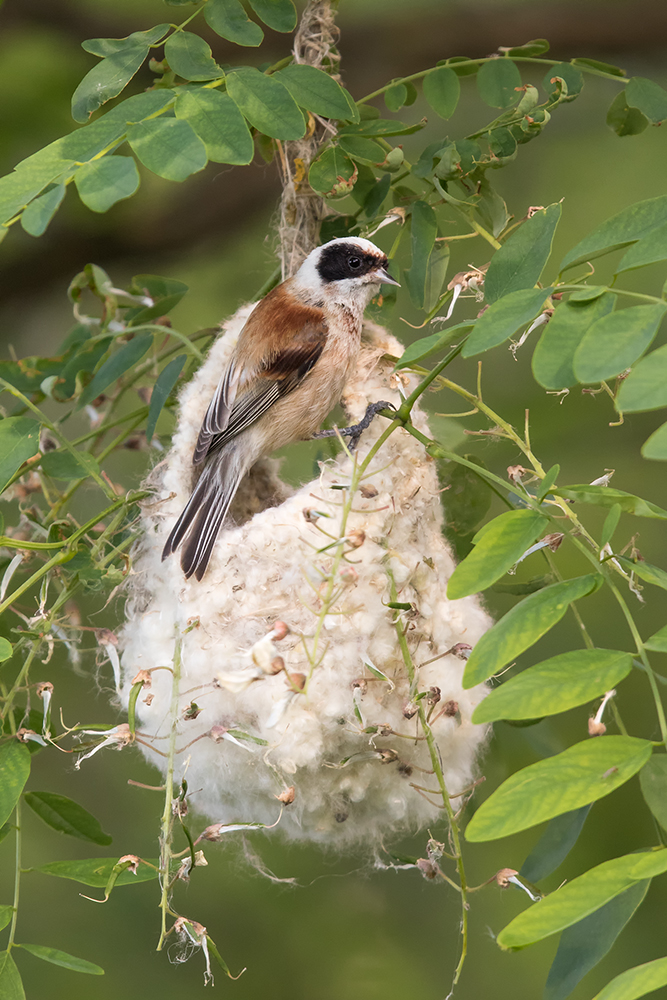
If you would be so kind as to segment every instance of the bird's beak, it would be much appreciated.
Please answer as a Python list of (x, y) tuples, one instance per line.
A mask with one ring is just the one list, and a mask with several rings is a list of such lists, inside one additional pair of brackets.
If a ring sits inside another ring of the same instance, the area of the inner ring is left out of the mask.
[(401, 287), (399, 282), (393, 279), (384, 268), (377, 268), (375, 273), (381, 282), (399, 287)]

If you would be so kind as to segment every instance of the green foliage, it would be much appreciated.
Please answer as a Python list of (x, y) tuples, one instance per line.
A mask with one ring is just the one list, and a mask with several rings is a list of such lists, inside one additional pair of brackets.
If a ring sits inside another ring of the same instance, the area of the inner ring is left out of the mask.
[[(510, 777), (480, 806), (467, 827), (466, 839), (476, 842), (495, 839), (527, 829), (543, 821), (589, 804), (609, 794), (640, 770), (650, 758), (652, 749), (650, 741), (622, 736), (601, 736), (596, 739), (577, 743), (561, 753), (524, 768)], [(663, 860), (667, 869), (667, 851)], [(580, 919), (587, 913), (580, 913), (576, 919)]]
[(538, 842), (525, 860), (520, 871), (521, 877), (533, 883), (539, 882), (559, 868), (577, 841), (591, 809), (589, 804), (553, 818), (547, 825), (545, 830)]
[[(84, 50), (99, 59), (73, 93), (72, 114), (81, 127), (23, 160), (0, 183), (0, 224), (4, 236), (17, 221), (33, 238), (44, 234), (72, 183), (83, 205), (97, 214), (136, 194), (145, 171), (179, 184), (212, 163), (247, 165), (256, 154), (285, 156), (281, 144), (318, 134), (319, 150), (294, 179), (325, 199), (322, 239), (345, 234), (371, 235), (390, 222), (412, 307), (443, 326), (411, 344), (396, 366), (422, 379), (396, 417), (442, 466), (446, 527), (463, 558), (448, 582), (451, 601), (493, 588), (515, 603), (472, 649), (463, 684), (473, 688), (518, 661), (518, 672), (492, 690), (475, 712), (474, 722), (527, 722), (575, 709), (605, 695), (602, 710), (634, 665), (647, 681), (657, 720), (627, 731), (613, 701), (615, 733), (576, 743), (511, 775), (482, 802), (467, 826), (468, 841), (492, 841), (550, 821), (520, 872), (523, 880), (540, 881), (557, 869), (576, 842), (592, 803), (612, 793), (637, 773), (645, 803), (663, 830), (667, 822), (667, 728), (659, 684), (646, 652), (667, 653), (667, 625), (643, 642), (622, 591), (641, 582), (667, 590), (667, 572), (618, 541), (627, 514), (664, 522), (667, 511), (642, 497), (602, 482), (559, 486), (560, 464), (545, 471), (532, 449), (527, 423), (523, 436), (486, 404), (479, 380), (474, 391), (450, 379), (444, 369), (458, 356), (494, 365), (481, 356), (520, 334), (516, 352), (530, 332), (535, 342), (532, 371), (539, 386), (560, 394), (581, 385), (603, 393), (621, 415), (667, 408), (667, 347), (648, 352), (665, 316), (665, 296), (641, 294), (623, 286), (628, 272), (667, 262), (667, 194), (626, 207), (568, 250), (558, 268), (550, 255), (562, 208), (560, 201), (516, 219), (494, 186), (495, 171), (513, 164), (523, 145), (541, 136), (553, 115), (580, 95), (587, 73), (602, 77), (613, 90), (607, 122), (619, 136), (634, 136), (667, 119), (667, 92), (657, 84), (595, 60), (548, 61), (548, 43), (538, 38), (483, 58), (451, 57), (358, 100), (332, 78), (335, 59), (315, 69), (286, 56), (271, 64), (222, 63), (197, 31), (201, 16), (216, 35), (250, 50), (260, 45), (265, 32), (239, 0), (207, 0), (179, 24), (163, 24), (119, 38), (84, 41)], [(8, 833), (30, 771), (31, 751), (56, 747), (71, 736), (54, 734), (48, 703), (37, 704), (30, 672), (45, 645), (75, 641), (63, 611), (72, 595), (88, 590), (107, 600), (128, 573), (136, 505), (147, 493), (115, 494), (106, 459), (125, 444), (160, 445), (169, 438), (176, 387), (190, 376), (214, 330), (184, 335), (164, 318), (188, 291), (181, 281), (138, 274), (127, 289), (117, 288), (103, 269), (91, 264), (75, 277), (69, 290), (75, 321), (57, 356), (1, 361), (0, 488), (15, 505), (28, 487), (40, 496), (19, 507), (27, 530), (1, 536), (6, 558), (0, 613), (35, 603), (41, 616), (0, 638), (0, 659), (13, 678), (1, 691), (5, 740), (0, 747), (0, 822)], [(545, 1000), (562, 1000), (606, 953), (644, 898), (651, 879), (667, 870), (667, 851), (660, 847), (600, 863), (518, 915), (497, 937), (501, 948), (518, 949), (564, 930), (547, 983)], [(489, 448), (484, 461), (426, 438), (410, 423), (411, 408), (428, 387), (457, 393), (478, 421), (471, 430), (510, 444), (516, 465), (507, 477)], [(34, 870), (104, 890), (173, 875), (169, 867), (123, 857), (43, 863)], [(468, 78), (493, 114), (487, 125), (467, 134), (453, 125), (407, 156), (402, 141), (425, 126), (410, 110), (420, 92), (440, 123), (454, 119)], [(105, 846), (111, 841), (85, 807), (52, 792), (28, 791), (23, 800), (55, 831)], [(9, 949), (0, 956), (0, 993), (11, 1000), (25, 996), (11, 950), (17, 948), (71, 970), (100, 975), (102, 969), (51, 947), (16, 943), (13, 907), (3, 906), (0, 921), (11, 925)], [(629, 624), (628, 649), (599, 649), (582, 624), (587, 596), (599, 591)], [(617, 976), (596, 1000), (627, 1000), (667, 984), (665, 958)], [(531, 666), (521, 657), (570, 612), (587, 648), (567, 650)], [(249, 12), (274, 31), (293, 32), (297, 13), (291, 0), (249, 0)], [(475, 239), (472, 268), (445, 284), (453, 241)], [(613, 285), (591, 284), (589, 262), (618, 251)], [(647, 438), (641, 454), (652, 461), (667, 461), (667, 422)], [(83, 755), (114, 743), (115, 727), (81, 733)], [(86, 482), (95, 498), (84, 523), (75, 518), (71, 501)], [(504, 577), (529, 557), (547, 560), (528, 580)], [(480, 315), (452, 320), (460, 295), (478, 298)], [(443, 809), (454, 844), (463, 817), (452, 809), (442, 782)], [(509, 506), (473, 534), (488, 512), (494, 495)], [(588, 526), (591, 505), (609, 511), (601, 529)], [(524, 60), (540, 69), (541, 89), (523, 78)], [(429, 370), (420, 364), (447, 347), (450, 353)], [(211, 954), (230, 973), (213, 942), (204, 936)], [(422, 711), (426, 696), (417, 679), (414, 696)], [(144, 66), (148, 61), (155, 78), (145, 91)], [(86, 418), (90, 425), (77, 437), (70, 427)], [(408, 612), (404, 601), (391, 599), (391, 611)], [(460, 883), (463, 927), (469, 903)], [(385, 118), (372, 102), (381, 97), (390, 116)], [(579, 564), (557, 555), (560, 544)], [(186, 854), (195, 850), (185, 826)], [(419, 721), (428, 740), (429, 715)]]
[(95, 964), (73, 956), (67, 953), (55, 948), (40, 945), (35, 945), (22, 943), (20, 947), (34, 956), (52, 964), (77, 972), (93, 975), (104, 975), (104, 970)]
[(49, 792), (29, 792), (24, 795), (24, 800), (37, 815), (49, 826), (58, 832), (107, 847), (112, 841), (112, 837), (103, 832), (99, 823), (88, 811), (69, 798)]
[(514, 607), (478, 641), (467, 664), (463, 680), (463, 687), (472, 687), (498, 672), (506, 665), (531, 646), (563, 617), (570, 604), (592, 592), (602, 584), (593, 574), (553, 584), (529, 596)]
[(473, 721), (481, 723), (505, 719), (531, 719), (559, 713), (589, 702), (616, 686), (632, 670), (632, 658), (630, 654), (612, 650), (588, 649), (566, 652), (534, 666), (496, 688), (475, 710)]
[(447, 594), (449, 598), (455, 600), (484, 590), (503, 576), (521, 557), (526, 550), (544, 531), (549, 521), (538, 512), (531, 510), (519, 510), (504, 513), (489, 523), (473, 538), (474, 550), (458, 565), (448, 583)]
[[(75, 881), (91, 887), (105, 888), (113, 876), (118, 865), (114, 858), (95, 858), (75, 861), (52, 862), (34, 869), (43, 874)], [(146, 862), (139, 862), (136, 872), (131, 871), (126, 864), (123, 870), (118, 874), (114, 881), (115, 886), (132, 885), (157, 878), (158, 872), (154, 865)]]
[(565, 1000), (581, 980), (609, 951), (620, 933), (642, 903), (650, 885), (650, 880), (637, 882), (594, 912), (566, 929), (561, 936), (557, 952), (546, 982), (544, 1000)]
[(635, 1000), (666, 985), (667, 985), (667, 958), (661, 958), (641, 965), (622, 973), (613, 980), (599, 993), (595, 996), (594, 1000)]

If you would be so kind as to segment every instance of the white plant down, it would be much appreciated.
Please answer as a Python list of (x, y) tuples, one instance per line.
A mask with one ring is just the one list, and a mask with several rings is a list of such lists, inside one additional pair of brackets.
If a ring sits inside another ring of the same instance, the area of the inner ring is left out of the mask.
[[(132, 573), (127, 619), (121, 637), (124, 705), (138, 671), (150, 671), (151, 686), (142, 688), (137, 704), (137, 728), (145, 755), (164, 771), (164, 754), (171, 729), (172, 673), (174, 655), (176, 634), (181, 636), (182, 656), (175, 779), (187, 778), (191, 808), (213, 823), (273, 825), (288, 837), (344, 846), (356, 843), (371, 848), (400, 832), (411, 832), (444, 816), (435, 794), (427, 797), (413, 785), (436, 789), (427, 747), (421, 735), (394, 622), (399, 615), (417, 668), (460, 643), (472, 646), (493, 623), (477, 597), (448, 601), (445, 588), (456, 564), (442, 534), (443, 516), (435, 463), (406, 431), (398, 428), (380, 448), (354, 498), (345, 531), (345, 557), (336, 561), (341, 515), (354, 465), (347, 453), (322, 463), (320, 477), (293, 492), (278, 481), (274, 460), (259, 463), (242, 488), (233, 511), (237, 523), (224, 525), (203, 581), (185, 580), (176, 556), (161, 562), (163, 543), (190, 494), (193, 449), (206, 408), (252, 306), (247, 306), (230, 318), (204, 364), (181, 394), (179, 423), (172, 449), (149, 479), (157, 498), (146, 505)], [(487, 687), (461, 688), (464, 660), (452, 651), (417, 670), (418, 691), (438, 688), (431, 718), (449, 794), (460, 797), (476, 778), (476, 761), (488, 729), (469, 720)], [(352, 422), (362, 417), (368, 404), (382, 399), (401, 405), (399, 388), (409, 392), (415, 378), (395, 373), (385, 354), (400, 356), (403, 347), (382, 328), (366, 322), (357, 371), (346, 387), (343, 405)], [(357, 455), (360, 462), (388, 424), (379, 416), (363, 434)], [(407, 611), (391, 608), (389, 569)], [(426, 418), (417, 408), (412, 414), (416, 428), (428, 434)], [(324, 604), (334, 568), (333, 600)]]

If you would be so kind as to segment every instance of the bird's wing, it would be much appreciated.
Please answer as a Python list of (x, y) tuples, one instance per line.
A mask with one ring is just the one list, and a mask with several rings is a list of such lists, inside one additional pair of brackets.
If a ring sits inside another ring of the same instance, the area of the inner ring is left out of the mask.
[(237, 391), (239, 378), (237, 368), (232, 359), (221, 377), (213, 397), (206, 412), (198, 437), (193, 454), (193, 464), (198, 465), (204, 460), (210, 449), (212, 439), (227, 428)]
[(269, 360), (265, 366), (246, 387), (237, 393), (224, 428), (209, 438), (207, 455), (218, 450), (262, 417), (277, 401), (296, 389), (312, 369), (321, 355), (327, 339), (327, 324), (323, 321), (305, 324), (282, 349)]

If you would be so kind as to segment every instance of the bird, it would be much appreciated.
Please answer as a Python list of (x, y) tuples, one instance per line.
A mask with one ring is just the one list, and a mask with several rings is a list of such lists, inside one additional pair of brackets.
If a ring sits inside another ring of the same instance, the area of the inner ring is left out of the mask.
[(257, 304), (247, 321), (205, 413), (192, 458), (194, 486), (190, 498), (171, 531), (161, 554), (164, 561), (181, 546), (181, 567), (186, 578), (203, 579), (219, 533), (243, 477), (256, 461), (288, 443), (312, 437), (341, 397), (344, 386), (353, 371), (359, 350), (363, 316), (366, 306), (384, 284), (400, 285), (388, 274), (388, 256), (373, 243), (360, 237), (341, 237), (313, 249), (293, 276), (276, 286)]

